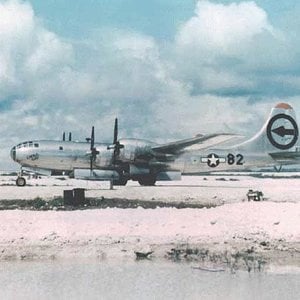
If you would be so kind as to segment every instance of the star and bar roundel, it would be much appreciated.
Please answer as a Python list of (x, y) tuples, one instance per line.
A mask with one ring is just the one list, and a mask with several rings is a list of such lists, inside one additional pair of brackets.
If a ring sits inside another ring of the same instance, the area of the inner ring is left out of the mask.
[(213, 168), (218, 166), (221, 163), (225, 163), (226, 161), (225, 157), (220, 157), (216, 154), (212, 153), (205, 157), (201, 158), (201, 162), (206, 163), (207, 163), (208, 166)]
[(207, 163), (208, 167), (214, 168), (219, 166), (220, 164), (225, 163), (229, 164), (230, 165), (243, 165), (244, 163), (244, 158), (242, 154), (239, 154), (235, 155), (231, 153), (230, 153), (226, 156), (220, 156), (214, 153), (211, 153), (206, 156), (207, 157), (202, 157), (201, 160), (202, 163)]

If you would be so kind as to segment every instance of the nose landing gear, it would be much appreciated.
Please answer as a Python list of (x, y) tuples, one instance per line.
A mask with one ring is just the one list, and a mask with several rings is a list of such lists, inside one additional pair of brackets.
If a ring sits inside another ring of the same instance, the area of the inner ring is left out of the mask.
[(16, 185), (22, 187), (26, 185), (26, 181), (24, 177), (20, 177), (20, 175), (16, 180)]
[(20, 173), (19, 173), (17, 178), (16, 181), (16, 185), (22, 187), (26, 185), (26, 180), (23, 176), (23, 171), (21, 167)]

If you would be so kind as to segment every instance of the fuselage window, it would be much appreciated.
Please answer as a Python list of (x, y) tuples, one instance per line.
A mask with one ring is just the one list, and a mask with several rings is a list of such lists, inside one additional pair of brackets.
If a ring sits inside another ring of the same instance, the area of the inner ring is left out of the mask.
[(30, 141), (28, 145), (30, 146), (28, 147), (33, 147), (33, 143), (31, 142)]
[(61, 146), (59, 146), (59, 150), (63, 150), (63, 147)]
[(39, 144), (38, 143), (34, 143), (34, 147), (37, 147), (35, 148), (39, 147)]

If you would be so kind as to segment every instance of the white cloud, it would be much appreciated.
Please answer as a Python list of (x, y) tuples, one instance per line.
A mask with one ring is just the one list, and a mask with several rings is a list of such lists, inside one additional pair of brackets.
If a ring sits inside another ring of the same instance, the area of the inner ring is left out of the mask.
[[(170, 60), (175, 70), (174, 77), (189, 84), (193, 94), (203, 94), (210, 93), (218, 95), (257, 95), (261, 96), (294, 95), (300, 91), (294, 84), (290, 89), (291, 76), (295, 82), (300, 75), (295, 71), (300, 62), (297, 51), (298, 45), (288, 34), (272, 25), (266, 12), (254, 2), (245, 2), (226, 4), (218, 4), (208, 1), (199, 1), (195, 10), (195, 15), (185, 22), (179, 30), (175, 38), (173, 55)], [(278, 86), (273, 79), (279, 76), (283, 79)]]
[(45, 29), (41, 23), (35, 16), (31, 6), (28, 3), (15, 0), (13, 1), (7, 1), (0, 3), (0, 95), (0, 100), (13, 95), (26, 94), (28, 90), (33, 91), (38, 86), (43, 86), (45, 83), (43, 79), (58, 73), (67, 65), (72, 61), (72, 46), (61, 39), (55, 34)]
[(62, 41), (53, 33), (37, 27), (34, 38), (36, 38), (35, 44), (32, 48), (31, 52), (26, 59), (24, 63), (24, 67), (25, 71), (32, 74), (32, 76), (46, 76), (55, 69), (56, 70), (61, 68), (61, 66), (66, 66), (72, 62), (72, 46)]
[(249, 43), (253, 42), (253, 37), (262, 33), (267, 32), (273, 35), (275, 31), (269, 22), (265, 11), (257, 6), (255, 2), (250, 2), (232, 3), (228, 5), (217, 4), (207, 1), (199, 1), (195, 11), (196, 16), (193, 17), (183, 25), (177, 36), (177, 43), (182, 46), (200, 47), (206, 49), (231, 54), (242, 51), (244, 47), (248, 47)]
[(11, 41), (15, 43), (26, 40), (28, 36), (32, 31), (34, 27), (34, 13), (31, 6), (27, 3), (22, 3), (22, 4), (18, 1), (7, 1), (0, 3), (0, 26), (1, 46), (5, 46), (7, 41)]
[(33, 12), (31, 6), (27, 4), (20, 5), (18, 1), (7, 1), (0, 4), (0, 94), (0, 98), (7, 95), (12, 88), (17, 84), (16, 72), (19, 71), (17, 65), (23, 58), (28, 49), (28, 43), (34, 27)]

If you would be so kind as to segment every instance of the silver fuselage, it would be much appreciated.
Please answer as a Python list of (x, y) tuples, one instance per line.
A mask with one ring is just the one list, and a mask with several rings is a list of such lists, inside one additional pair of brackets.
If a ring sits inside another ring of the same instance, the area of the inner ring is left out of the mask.
[[(233, 147), (225, 149), (211, 149), (203, 151), (187, 151), (169, 161), (162, 163), (152, 160), (147, 163), (150, 168), (159, 165), (161, 170), (174, 170), (179, 171), (184, 174), (189, 174), (205, 172), (231, 170), (239, 170), (250, 169), (254, 167), (260, 167), (273, 166), (279, 164), (264, 152), (247, 152), (240, 148)], [(88, 169), (90, 166), (90, 144), (86, 142), (64, 141), (38, 140), (19, 144), (11, 149), (11, 157), (23, 167), (33, 168), (57, 171), (64, 171), (69, 172), (75, 169)], [(151, 152), (151, 147), (157, 144), (146, 140), (134, 139), (123, 139), (119, 141), (125, 146), (120, 151), (119, 159), (129, 164), (140, 163), (135, 159), (139, 153)], [(100, 169), (107, 170), (115, 168), (112, 161), (114, 150), (109, 147), (110, 143), (96, 143), (95, 147), (99, 152), (94, 163), (94, 169)], [(215, 164), (209, 163), (208, 158), (211, 154), (215, 154)]]

